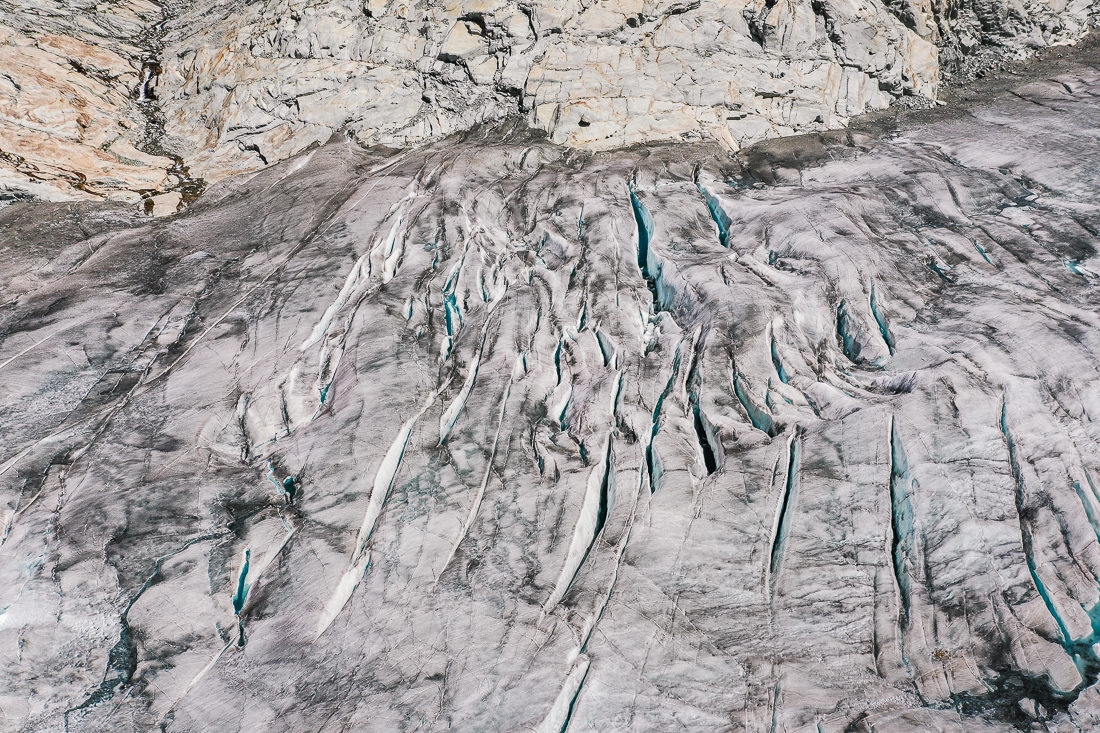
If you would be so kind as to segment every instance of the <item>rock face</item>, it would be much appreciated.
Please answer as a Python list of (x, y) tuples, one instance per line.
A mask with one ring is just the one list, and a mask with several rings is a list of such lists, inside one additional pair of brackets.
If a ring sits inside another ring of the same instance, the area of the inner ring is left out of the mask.
[(562, 0), (521, 7), (504, 0), (443, 3), (379, 2), (291, 2), (276, 0), (250, 5), (243, 15), (232, 5), (202, 34), (193, 29), (214, 14), (202, 3), (180, 20), (178, 36), (168, 46), (162, 82), (170, 133), (198, 143), (195, 167), (208, 177), (277, 160), (346, 127), (358, 141), (401, 147), (517, 113), (556, 142), (596, 150), (658, 140), (714, 138), (735, 149), (745, 143), (800, 130), (842, 126), (853, 114), (886, 106), (895, 94), (934, 95), (938, 71), (935, 47), (908, 29), (876, 2), (822, 4), (816, 12), (809, 2), (753, 3), (735, 0), (702, 3), (630, 0), (596, 3)]
[(530, 132), (485, 128), (413, 151), (365, 150), (343, 138), (255, 174), (216, 185), (185, 214), (153, 222), (120, 207), (17, 203), (0, 212), (0, 415), (0, 600), (0, 701), (6, 727), (25, 731), (376, 730), (1086, 731), (1100, 728), (1100, 453), (1099, 141), (1095, 133), (1100, 77), (1094, 45), (1090, 60), (962, 108), (932, 112), (887, 134), (823, 133), (729, 156), (716, 145), (680, 145), (592, 155), (557, 146)]
[(168, 188), (173, 159), (141, 150), (146, 132), (145, 116), (135, 97), (141, 88), (142, 50), (133, 45), (160, 16), (160, 8), (147, 0), (132, 0), (101, 6), (74, 2), (36, 2), (33, 7), (24, 2), (0, 2), (0, 197), (32, 196), (47, 199), (109, 199), (135, 202), (141, 199), (137, 192), (152, 192)]
[(1016, 2), (1001, 0), (886, 0), (886, 5), (906, 25), (922, 37), (936, 42), (941, 50), (941, 63), (948, 72), (957, 75), (970, 75), (1004, 58), (1018, 58), (1040, 48), (1073, 42), (1097, 19), (1098, 5), (1092, 0), (1076, 0), (1071, 2), (1042, 0), (1023, 0)]
[(402, 147), (512, 116), (546, 132), (553, 142), (587, 150), (602, 150), (655, 141), (714, 140), (732, 150), (761, 139), (844, 126), (854, 114), (885, 107), (899, 97), (935, 98), (941, 72), (936, 43), (952, 68), (978, 64), (991, 44), (1002, 57), (1079, 39), (1099, 11), (1096, 0), (960, 2), (892, 0), (544, 0), (519, 4), (502, 0), (294, 0), (163, 2), (132, 0), (103, 7), (53, 0), (53, 4), (0, 3), (0, 19), (13, 27), (0, 33), (0, 90), (6, 93), (0, 113), (3, 186), (49, 198), (93, 195), (134, 199), (188, 187), (192, 176), (211, 182), (277, 162), (345, 130), (361, 143)]

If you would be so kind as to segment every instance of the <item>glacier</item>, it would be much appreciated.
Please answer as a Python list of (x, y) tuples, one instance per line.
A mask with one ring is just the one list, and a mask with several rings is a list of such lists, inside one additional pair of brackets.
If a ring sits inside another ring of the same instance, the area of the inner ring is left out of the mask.
[(180, 215), (151, 219), (121, 204), (16, 202), (0, 210), (0, 727), (23, 731), (404, 730), (1088, 731), (1100, 729), (1100, 290), (1100, 49), (1094, 36), (1076, 50), (974, 86), (943, 108), (886, 113), (842, 129), (764, 142), (733, 154), (709, 141), (588, 152), (562, 147), (518, 122), (492, 123), (408, 150), (361, 146), (341, 135), (251, 175), (219, 181)]

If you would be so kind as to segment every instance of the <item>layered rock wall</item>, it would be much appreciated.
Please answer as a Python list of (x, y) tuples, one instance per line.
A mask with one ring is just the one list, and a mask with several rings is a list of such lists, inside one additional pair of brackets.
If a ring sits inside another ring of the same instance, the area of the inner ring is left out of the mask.
[(0, 1), (0, 198), (28, 195), (49, 199), (107, 197), (135, 201), (141, 197), (137, 192), (165, 188), (172, 159), (139, 150), (147, 126), (135, 92), (140, 88), (143, 51), (138, 43), (162, 13), (158, 6), (147, 0), (129, 0), (100, 8), (94, 4), (70, 0), (50, 0), (33, 3)]
[[(243, 20), (231, 7), (201, 35), (181, 32), (169, 49), (162, 83), (171, 133), (194, 144), (200, 170), (214, 178), (235, 169), (262, 166), (346, 127), (361, 143), (404, 146), (518, 112), (557, 143), (596, 150), (654, 141), (713, 138), (734, 149), (752, 141), (808, 129), (842, 126), (854, 114), (884, 106), (899, 94), (935, 95), (938, 70), (935, 48), (875, 3), (827, 3), (815, 9), (808, 0), (771, 4), (730, 0), (704, 3), (628, 0), (601, 3), (545, 2), (521, 9), (511, 2), (413, 3), (290, 2), (274, 0), (249, 7)], [(193, 28), (205, 10), (197, 8), (180, 28)]]
[(272, 164), (344, 130), (365, 145), (407, 146), (506, 117), (519, 117), (557, 143), (592, 151), (652, 142), (710, 139), (732, 150), (766, 138), (844, 126), (853, 115), (885, 107), (900, 97), (934, 98), (941, 79), (941, 51), (947, 69), (975, 68), (988, 52), (1005, 58), (1080, 38), (1097, 15), (1097, 2), (946, 2), (939, 0), (544, 0), (516, 4), (502, 0), (266, 0), (254, 3), (220, 0), (156, 5), (146, 0), (101, 7), (56, 0), (50, 6), (0, 5), (0, 77), (0, 183), (11, 195), (149, 197), (188, 183), (182, 171), (211, 182)]

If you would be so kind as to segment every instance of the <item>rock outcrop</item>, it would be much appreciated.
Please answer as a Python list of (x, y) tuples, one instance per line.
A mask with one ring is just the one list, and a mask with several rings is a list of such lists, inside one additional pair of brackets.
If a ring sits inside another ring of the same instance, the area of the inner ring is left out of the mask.
[(1074, 42), (1096, 21), (1100, 8), (1094, 0), (885, 0), (887, 6), (907, 27), (940, 46), (940, 64), (949, 75), (967, 77), (997, 66), (1005, 60), (1018, 60), (1041, 48)]
[(0, 195), (56, 199), (107, 199), (137, 202), (142, 194), (155, 195), (172, 186), (173, 158), (150, 151), (142, 72), (147, 67), (143, 49), (137, 45), (161, 17), (161, 8), (148, 0), (136, 0), (98, 5), (61, 1), (5, 3), (0, 3)]
[(731, 150), (765, 138), (844, 126), (854, 115), (881, 108), (902, 97), (933, 99), (941, 78), (941, 53), (951, 69), (975, 66), (987, 47), (1006, 57), (1078, 39), (1098, 13), (1096, 0), (964, 2), (889, 0), (542, 0), (518, 4), (501, 0), (289, 0), (176, 2), (139, 0), (96, 6), (61, 0), (14, 4), (4, 0), (0, 20), (11, 28), (0, 31), (0, 183), (12, 196), (150, 198), (171, 190), (194, 190), (192, 176), (210, 182), (275, 163), (344, 130), (360, 143), (403, 147), (461, 131), (479, 123), (513, 117), (547, 133), (551, 141), (588, 151), (656, 141), (715, 140)]
[(345, 128), (361, 143), (402, 147), (517, 113), (558, 143), (597, 151), (642, 142), (713, 138), (736, 150), (747, 142), (803, 130), (842, 126), (854, 114), (886, 106), (895, 94), (934, 95), (937, 81), (936, 49), (874, 2), (838, 3), (783, 2), (769, 5), (733, 0), (702, 3), (630, 0), (596, 3), (542, 2), (523, 7), (501, 0), (455, 3), (372, 2), (364, 9), (359, 2), (274, 0), (249, 6), (243, 18), (231, 7), (202, 34), (193, 31), (211, 11), (199, 5), (181, 21), (179, 39), (169, 44), (160, 88), (168, 111), (168, 132), (198, 144), (188, 157), (206, 178), (275, 161)]

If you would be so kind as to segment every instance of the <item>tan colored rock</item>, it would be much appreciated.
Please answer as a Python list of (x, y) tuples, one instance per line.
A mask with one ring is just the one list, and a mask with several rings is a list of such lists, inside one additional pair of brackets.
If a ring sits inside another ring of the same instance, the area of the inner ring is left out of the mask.
[(466, 60), (472, 57), (488, 53), (488, 45), (480, 35), (473, 32), (471, 22), (460, 21), (454, 25), (444, 41), (440, 50), (440, 58), (458, 61)]
[(163, 189), (171, 184), (167, 171), (174, 161), (137, 149), (144, 132), (144, 118), (131, 95), (138, 82), (139, 50), (125, 40), (125, 33), (137, 34), (159, 9), (144, 0), (115, 4), (94, 19), (57, 7), (35, 8), (35, 16), (10, 15), (0, 16), (23, 27), (0, 26), (0, 147), (5, 169), (0, 176), (0, 189), (10, 195), (31, 195), (55, 200), (82, 199), (138, 200), (138, 191)]
[(173, 214), (177, 212), (182, 201), (182, 195), (176, 191), (172, 191), (167, 193), (151, 197), (144, 202), (146, 211), (154, 217), (163, 217)]
[(103, 196), (114, 189), (139, 190), (152, 190), (167, 185), (168, 176), (165, 169), (125, 163), (109, 153), (77, 140), (72, 140), (37, 129), (0, 120), (0, 150), (19, 162), (15, 167), (37, 181), (50, 181), (62, 188), (75, 189), (89, 194)]
[[(1053, 4), (1043, 0), (916, 0), (535, 0), (522, 6), (507, 0), (263, 0), (239, 5), (207, 0), (169, 7), (180, 14), (166, 18), (159, 74), (147, 82), (157, 101), (136, 105), (133, 93), (143, 81), (143, 50), (135, 45), (162, 21), (162, 8), (149, 0), (123, 0), (92, 11), (74, 9), (74, 0), (34, 0), (34, 9), (5, 10), (10, 0), (0, 0), (0, 75), (0, 148), (6, 155), (0, 185), (52, 186), (69, 196), (107, 196), (113, 191), (161, 192), (179, 184), (170, 159), (150, 153), (171, 151), (207, 182), (260, 169), (343, 131), (364, 145), (407, 146), (470, 128), (474, 124), (519, 116), (560, 144), (595, 150), (661, 141), (712, 140), (733, 149), (770, 137), (845, 126), (853, 116), (887, 106), (903, 95), (935, 99), (942, 71), (938, 42), (957, 66), (960, 53), (994, 33), (1007, 54), (1078, 38), (1100, 12), (1096, 3)], [(145, 114), (163, 114), (164, 138), (148, 146)]]
[(363, 143), (405, 146), (460, 130), (480, 122), (520, 114), (558, 143), (592, 149), (680, 139), (712, 139), (734, 148), (766, 137), (844, 125), (855, 114), (884, 107), (902, 93), (934, 97), (939, 75), (934, 45), (906, 27), (877, 0), (829, 0), (822, 16), (808, 0), (784, 0), (769, 7), (764, 0), (714, 0), (702, 4), (675, 0), (616, 0), (592, 4), (571, 0), (542, 0), (519, 12), (514, 4), (500, 0), (452, 0), (423, 3), (373, 1), (362, 7), (348, 0), (270, 0), (219, 16), (202, 3), (175, 21), (158, 90), (170, 133), (194, 171), (210, 180), (263, 167), (343, 129)]

